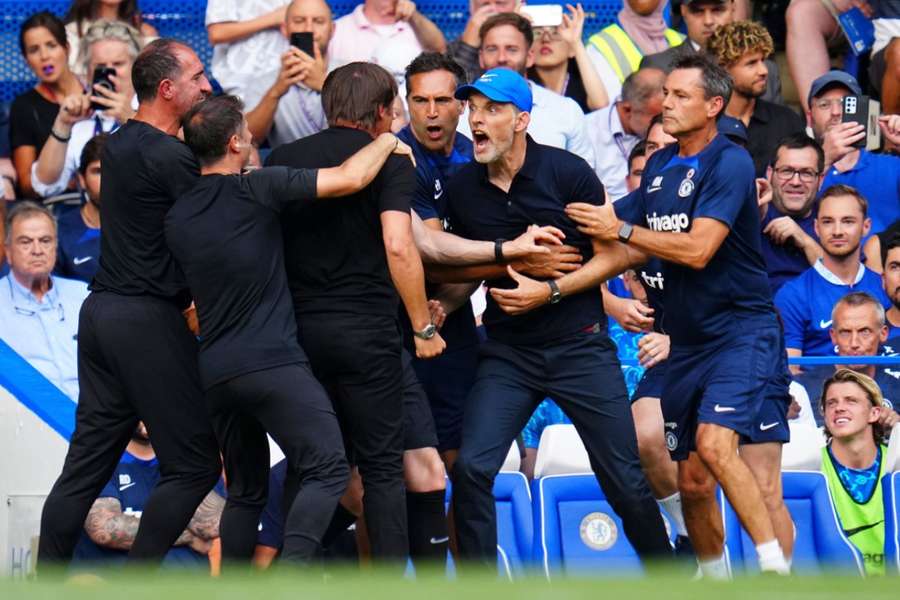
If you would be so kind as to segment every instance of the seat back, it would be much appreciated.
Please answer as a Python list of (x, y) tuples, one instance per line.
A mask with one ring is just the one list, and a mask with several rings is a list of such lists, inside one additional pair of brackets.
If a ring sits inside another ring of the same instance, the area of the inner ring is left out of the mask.
[[(795, 572), (805, 574), (821, 574), (839, 571), (863, 575), (863, 561), (859, 552), (843, 533), (836, 511), (828, 490), (824, 473), (812, 471), (782, 472), (783, 496), (796, 528), (792, 567)], [(725, 539), (732, 565), (735, 570), (758, 571), (758, 564), (754, 543), (741, 526), (736, 513), (729, 502), (724, 500)]]
[(493, 489), (495, 500), (497, 522), (498, 566), (499, 572), (510, 577), (517, 577), (523, 575), (532, 555), (534, 539), (533, 530), (532, 497), (527, 478), (520, 472), (500, 472), (495, 480)]
[(521, 465), (521, 456), (518, 444), (514, 440), (501, 467), (501, 472), (518, 472)]
[(790, 424), (790, 442), (782, 446), (782, 469), (786, 471), (821, 471), (822, 465), (822, 448), (825, 444), (825, 439), (821, 429), (806, 424)]
[(900, 470), (891, 473), (887, 473), (882, 480), (882, 488), (885, 510), (885, 551), (886, 573), (900, 574)]
[(898, 423), (892, 429), (885, 458), (885, 467), (887, 472), (900, 471), (900, 423)]
[(548, 426), (543, 430), (540, 440), (535, 461), (534, 478), (538, 479), (553, 475), (570, 474), (584, 474), (592, 471), (585, 447), (574, 426), (570, 424), (557, 424)]

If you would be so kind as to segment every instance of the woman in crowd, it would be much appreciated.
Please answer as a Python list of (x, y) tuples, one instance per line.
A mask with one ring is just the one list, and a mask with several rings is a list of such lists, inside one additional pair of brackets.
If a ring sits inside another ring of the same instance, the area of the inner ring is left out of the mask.
[(591, 62), (585, 47), (581, 42), (585, 16), (582, 6), (578, 6), (566, 5), (570, 14), (564, 14), (562, 24), (558, 26), (544, 27), (535, 27), (533, 49), (536, 63), (528, 70), (528, 78), (542, 86), (576, 101), (585, 113), (602, 108), (610, 102), (605, 89)]
[(73, 0), (72, 5), (65, 19), (66, 25), (66, 31), (70, 46), (69, 64), (71, 69), (80, 76), (87, 76), (80, 70), (84, 68), (84, 60), (80, 55), (81, 39), (91, 24), (98, 20), (121, 21), (140, 31), (142, 37), (141, 42), (142, 46), (158, 37), (158, 31), (152, 26), (143, 22), (136, 0)]
[(31, 183), (31, 168), (45, 142), (52, 133), (52, 126), (60, 107), (60, 103), (66, 96), (83, 92), (82, 84), (69, 68), (69, 49), (65, 28), (61, 20), (47, 11), (37, 13), (26, 20), (20, 29), (20, 47), (25, 60), (38, 79), (36, 86), (20, 95), (13, 101), (10, 112), (10, 139), (14, 167), (17, 173), (21, 197), (34, 197), (34, 192)]

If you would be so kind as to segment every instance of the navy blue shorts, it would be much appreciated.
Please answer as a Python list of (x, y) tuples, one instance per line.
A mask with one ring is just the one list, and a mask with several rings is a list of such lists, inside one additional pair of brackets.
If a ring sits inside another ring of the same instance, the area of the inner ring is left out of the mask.
[(663, 393), (668, 365), (668, 360), (665, 360), (645, 371), (636, 388), (631, 398), (632, 403), (641, 398), (661, 398)]
[(699, 423), (716, 424), (737, 432), (744, 442), (757, 443), (788, 440), (786, 413), (789, 402), (786, 357), (781, 328), (774, 323), (770, 326), (746, 327), (746, 333), (701, 346), (673, 347), (669, 358), (661, 404), (665, 425), (667, 446), (674, 460), (685, 460), (690, 452), (696, 450), (696, 431)]
[(438, 440), (435, 430), (435, 424), (424, 388), (420, 383), (413, 368), (413, 361), (411, 355), (404, 349), (402, 355), (402, 397), (404, 417), (404, 450), (412, 450), (429, 447), (437, 447)]

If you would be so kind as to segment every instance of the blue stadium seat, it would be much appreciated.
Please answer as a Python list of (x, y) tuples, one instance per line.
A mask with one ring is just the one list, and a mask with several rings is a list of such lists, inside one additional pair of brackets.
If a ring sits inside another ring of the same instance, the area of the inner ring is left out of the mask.
[(900, 470), (885, 475), (882, 481), (882, 485), (885, 509), (885, 550), (886, 572), (900, 575)]
[[(782, 473), (784, 499), (796, 527), (796, 538), (793, 559), (793, 571), (802, 574), (822, 574), (836, 570), (863, 575), (862, 557), (853, 544), (844, 536), (828, 490), (825, 476), (821, 472), (797, 471)], [(724, 504), (724, 518), (726, 543), (733, 570), (758, 571), (755, 546), (740, 524), (736, 513), (727, 500)]]
[[(611, 575), (620, 576), (628, 573), (639, 574), (643, 571), (639, 558), (624, 534), (621, 521), (607, 501), (595, 477), (591, 474), (571, 474), (567, 475), (550, 475), (535, 482), (535, 531), (537, 538), (535, 557), (548, 578), (561, 575)], [(675, 535), (669, 519), (664, 516), (671, 539)]]

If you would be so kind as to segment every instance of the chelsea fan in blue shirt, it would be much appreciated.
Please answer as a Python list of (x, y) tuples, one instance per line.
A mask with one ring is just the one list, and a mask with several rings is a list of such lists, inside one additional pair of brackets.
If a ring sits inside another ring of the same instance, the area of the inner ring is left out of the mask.
[[(662, 295), (667, 315), (676, 316), (664, 322), (672, 343), (662, 395), (662, 408), (671, 455), (679, 462), (679, 481), (689, 533), (705, 577), (728, 578), (729, 570), (717, 524), (720, 518), (714, 487), (718, 481), (755, 544), (761, 571), (788, 573), (794, 526), (781, 498), (780, 477), (781, 444), (789, 439), (786, 414), (789, 402), (787, 360), (760, 247), (758, 210), (752, 161), (748, 153), (717, 133), (716, 122), (731, 96), (732, 78), (708, 57), (699, 54), (680, 58), (666, 80), (662, 126), (678, 142), (655, 153), (647, 163), (639, 189), (612, 205), (571, 204), (566, 210), (596, 242), (595, 255), (603, 257), (597, 267), (605, 278), (657, 255), (665, 264), (665, 284)], [(520, 282), (521, 296), (528, 297), (536, 282)]]
[(90, 283), (99, 266), (100, 250), (100, 193), (101, 171), (100, 158), (109, 135), (104, 133), (96, 136), (87, 142), (82, 151), (77, 178), (84, 197), (84, 203), (79, 207), (69, 207), (58, 216), (58, 255), (56, 273), (61, 276), (80, 280)]

